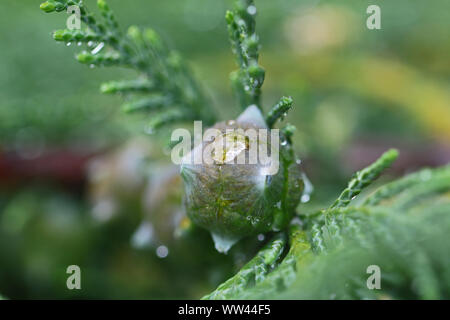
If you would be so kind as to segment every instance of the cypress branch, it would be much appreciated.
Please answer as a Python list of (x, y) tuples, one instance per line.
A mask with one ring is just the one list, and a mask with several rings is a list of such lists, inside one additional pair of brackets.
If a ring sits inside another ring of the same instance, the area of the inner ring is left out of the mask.
[(439, 286), (437, 275), (433, 269), (432, 262), (425, 252), (422, 250), (418, 251), (414, 260), (414, 264), (413, 271), (416, 279), (415, 284), (417, 288), (418, 293), (421, 299), (432, 300), (439, 299), (440, 295), (440, 291)]
[(127, 103), (122, 106), (122, 110), (127, 113), (135, 112), (140, 111), (153, 111), (162, 109), (171, 105), (172, 101), (169, 97), (158, 95), (155, 95), (137, 100)]
[(93, 54), (86, 51), (83, 51), (76, 56), (76, 58), (80, 63), (85, 64), (92, 66), (111, 66), (116, 65), (123, 64), (125, 63), (121, 56), (116, 52), (108, 52), (104, 54)]
[(228, 26), (229, 36), (232, 46), (232, 50), (236, 57), (237, 63), (240, 69), (231, 75), (232, 83), (241, 106), (244, 109), (250, 105), (256, 105), (261, 109), (260, 97), (261, 95), (261, 87), (264, 81), (265, 71), (262, 67), (258, 65), (259, 47), (260, 49), (259, 39), (255, 31), (255, 24), (256, 8), (253, 0), (236, 0), (234, 11), (227, 11), (225, 18)]
[[(131, 68), (140, 73), (140, 80), (125, 82), (109, 82), (101, 85), (101, 91), (105, 93), (143, 93), (158, 94), (174, 102), (170, 105), (164, 104), (169, 109), (176, 105), (179, 110), (155, 116), (151, 123), (154, 129), (176, 121), (185, 120), (180, 114), (189, 114), (188, 119), (203, 120), (206, 125), (212, 125), (216, 120), (215, 115), (201, 88), (196, 82), (186, 63), (177, 52), (168, 49), (158, 35), (151, 29), (142, 30), (132, 25), (125, 34), (121, 31), (113, 12), (105, 0), (96, 0), (101, 16), (101, 21), (88, 11), (87, 7), (82, 0), (61, 0), (59, 1), (47, 1), (41, 4), (41, 9), (45, 12), (62, 12), (72, 5), (76, 5), (80, 8), (81, 20), (87, 28), (83, 30), (58, 30), (53, 33), (54, 40), (69, 44), (73, 42), (87, 46), (89, 50), (84, 50), (76, 56), (78, 62), (91, 66), (117, 66)], [(150, 98), (125, 105), (125, 111), (160, 109), (150, 102)]]
[(123, 93), (140, 92), (145, 92), (145, 93), (154, 91), (157, 89), (152, 81), (148, 81), (150, 80), (144, 78), (140, 79), (123, 81), (114, 81), (106, 82), (102, 84), (100, 89), (102, 93), (109, 94)]
[(175, 123), (192, 119), (190, 115), (186, 114), (183, 110), (177, 109), (169, 109), (169, 110), (154, 115), (152, 119), (148, 122), (147, 132), (152, 133), (161, 128)]
[(56, 41), (68, 43), (76, 42), (81, 43), (90, 43), (98, 41), (102, 39), (96, 34), (89, 31), (75, 30), (61, 29), (63, 30), (57, 30), (53, 32), (53, 39)]
[(285, 117), (286, 116), (288, 111), (292, 108), (293, 100), (291, 97), (282, 97), (278, 103), (270, 110), (266, 118), (266, 122), (269, 127), (272, 128), (275, 123), (280, 119)]
[(119, 26), (116, 20), (112, 11), (104, 0), (98, 0), (98, 7), (102, 15), (106, 22), (108, 27), (112, 30), (116, 32), (119, 32)]
[(252, 280), (259, 283), (263, 281), (269, 269), (279, 258), (283, 252), (286, 244), (286, 237), (284, 233), (280, 233), (269, 242), (258, 252), (256, 256), (252, 259), (234, 276), (222, 284), (214, 291), (210, 294), (201, 298), (205, 300), (226, 299), (235, 297), (246, 290), (252, 282)]
[[(328, 211), (334, 217), (341, 234), (342, 242), (340, 246), (324, 247), (325, 254), (311, 254), (306, 251), (295, 255), (301, 262), (297, 262), (293, 274), (292, 267), (287, 273), (284, 266), (290, 257), (290, 252), (277, 267), (267, 275), (264, 281), (230, 298), (235, 299), (331, 299), (376, 299), (388, 297), (392, 299), (445, 299), (450, 291), (447, 275), (436, 270), (446, 270), (450, 267), (448, 258), (449, 244), (447, 240), (450, 223), (448, 212), (450, 203), (447, 198), (446, 204), (436, 204), (434, 208), (420, 207), (417, 212), (401, 214), (393, 207), (336, 207)], [(367, 276), (366, 267), (372, 264), (377, 264), (383, 272), (382, 291), (372, 291), (367, 289), (366, 284)], [(318, 219), (316, 226), (304, 225), (306, 231), (313, 229), (320, 230), (324, 224), (323, 220)], [(324, 241), (323, 231), (319, 231), (318, 241)], [(350, 230), (357, 225), (356, 234)], [(314, 252), (320, 252), (313, 247)], [(329, 237), (326, 242), (333, 238)]]
[(282, 262), (271, 272), (266, 276), (264, 280), (257, 284), (253, 287), (240, 293), (237, 299), (244, 299), (248, 298), (255, 299), (269, 299), (274, 297), (280, 290), (284, 290), (291, 286), (296, 277), (296, 271), (299, 266), (307, 262), (311, 257), (311, 248), (307, 238), (306, 233), (297, 226), (293, 225), (290, 230), (289, 241), (290, 248)]
[(408, 189), (408, 192), (400, 195), (395, 199), (391, 205), (392, 206), (402, 210), (405, 210), (410, 208), (421, 201), (432, 196), (447, 192), (450, 188), (450, 176), (445, 177), (435, 177), (434, 179), (425, 181), (419, 184), (413, 186)]
[(343, 191), (336, 201), (329, 208), (340, 207), (344, 207), (348, 205), (352, 199), (358, 195), (362, 190), (373, 182), (381, 173), (384, 170), (388, 167), (395, 161), (398, 156), (398, 151), (394, 149), (391, 149), (386, 152), (377, 160), (372, 164), (364, 169), (356, 173), (349, 183), (347, 188)]
[(420, 184), (439, 177), (445, 178), (446, 177), (450, 177), (450, 164), (441, 168), (433, 169), (423, 169), (417, 172), (387, 184), (383, 186), (378, 189), (372, 194), (367, 197), (363, 203), (363, 205), (376, 205), (385, 200), (387, 200), (399, 194), (405, 190), (415, 185)]

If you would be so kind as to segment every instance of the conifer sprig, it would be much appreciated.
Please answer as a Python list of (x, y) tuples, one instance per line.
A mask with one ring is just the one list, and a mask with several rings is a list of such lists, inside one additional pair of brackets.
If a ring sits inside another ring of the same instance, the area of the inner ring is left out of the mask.
[(235, 54), (239, 69), (231, 74), (231, 80), (240, 104), (243, 109), (251, 105), (255, 105), (262, 109), (260, 100), (261, 92), (261, 87), (264, 81), (265, 73), (264, 69), (258, 64), (259, 50), (260, 46), (258, 37), (256, 33), (256, 25), (255, 21), (256, 11), (256, 7), (253, 0), (236, 0), (233, 11), (227, 11), (226, 16), (226, 20), (233, 52)]
[(347, 187), (341, 194), (336, 201), (332, 204), (330, 208), (340, 207), (344, 207), (348, 205), (352, 199), (358, 195), (362, 190), (364, 188), (371, 184), (381, 173), (384, 170), (388, 167), (395, 161), (398, 156), (398, 151), (394, 149), (391, 149), (386, 152), (376, 161), (372, 164), (366, 168), (360, 171), (356, 172), (353, 178), (349, 182)]
[[(450, 189), (450, 165), (435, 169), (426, 169), (412, 174), (381, 187), (371, 195), (360, 206), (348, 206), (347, 200), (312, 215), (301, 215), (302, 226), (293, 225), (289, 242), (290, 247), (286, 256), (267, 273), (262, 281), (250, 285), (234, 287), (233, 281), (226, 282), (217, 289), (226, 288), (228, 294), (217, 298), (238, 299), (319, 299), (375, 299), (379, 298), (436, 299), (448, 298), (450, 291), (447, 274), (437, 273), (436, 270), (446, 270), (450, 268), (448, 256), (449, 248), (448, 244), (450, 199), (447, 194)], [(397, 157), (397, 151), (390, 150), (373, 164), (359, 172), (365, 172), (364, 187)], [(366, 284), (367, 277), (366, 268), (374, 263), (380, 266), (384, 273), (382, 291), (368, 290)], [(349, 186), (357, 178), (358, 174), (349, 182)], [(212, 294), (204, 298), (216, 298)], [(378, 205), (382, 201), (388, 201), (382, 205)]]
[(50, 0), (41, 4), (41, 8), (45, 13), (66, 11), (69, 6), (78, 5), (81, 14), (80, 18), (86, 27), (81, 30), (74, 30), (64, 29), (55, 31), (52, 36), (56, 41), (63, 42), (69, 45), (73, 43), (86, 46), (84, 50), (75, 56), (79, 62), (93, 67), (98, 66), (118, 66), (131, 68), (139, 72), (140, 76), (136, 80), (124, 81), (112, 81), (101, 85), (102, 93), (140, 94), (121, 107), (127, 112), (142, 111), (152, 112), (153, 118), (149, 123), (149, 132), (174, 122), (194, 120), (203, 120), (207, 126), (216, 121), (211, 105), (194, 79), (186, 63), (176, 51), (169, 49), (155, 31), (148, 29), (142, 30), (135, 26), (131, 26), (126, 34), (121, 31), (114, 15), (105, 0), (97, 0), (97, 4), (102, 17), (101, 21), (95, 16), (89, 12), (82, 0)]
[(432, 181), (438, 178), (450, 178), (450, 165), (448, 165), (443, 167), (435, 169), (426, 168), (402, 178), (387, 184), (377, 189), (374, 193), (367, 197), (363, 203), (363, 205), (368, 206), (374, 206), (379, 204), (383, 201), (386, 201), (398, 195), (405, 190), (420, 184), (423, 184), (429, 181)]
[(262, 282), (272, 267), (277, 261), (282, 254), (285, 248), (287, 240), (285, 233), (279, 233), (260, 250), (255, 257), (248, 262), (237, 274), (222, 284), (213, 292), (202, 298), (206, 300), (223, 299), (229, 299), (238, 296), (253, 284)]
[(289, 239), (290, 248), (286, 255), (273, 272), (269, 273), (260, 283), (241, 292), (238, 298), (241, 299), (251, 299), (252, 297), (256, 297), (264, 299), (271, 299), (281, 291), (286, 290), (295, 281), (297, 268), (298, 270), (302, 264), (308, 263), (311, 258), (311, 247), (308, 241), (306, 233), (298, 226), (295, 225), (291, 227)]
[(293, 99), (290, 97), (282, 97), (278, 103), (270, 110), (266, 118), (266, 122), (270, 129), (271, 128), (272, 128), (277, 121), (280, 120), (286, 116), (288, 111), (292, 108), (293, 103)]

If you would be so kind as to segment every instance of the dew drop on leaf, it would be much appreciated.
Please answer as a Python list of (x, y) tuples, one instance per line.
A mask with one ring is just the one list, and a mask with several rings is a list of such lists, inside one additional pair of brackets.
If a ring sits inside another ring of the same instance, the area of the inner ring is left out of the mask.
[(102, 42), (96, 46), (91, 52), (91, 54), (95, 55), (96, 54), (100, 52), (103, 48), (105, 44), (103, 43), (105, 42)]
[(218, 252), (226, 254), (229, 250), (239, 239), (237, 238), (230, 238), (219, 235), (215, 233), (211, 233), (215, 246), (215, 247)]
[(168, 248), (166, 246), (162, 245), (160, 246), (156, 249), (156, 255), (160, 258), (166, 258), (168, 256), (169, 252)]
[(131, 239), (131, 245), (135, 248), (142, 248), (147, 246), (150, 245), (153, 239), (154, 230), (153, 225), (149, 222), (143, 222), (138, 228), (133, 235)]
[(304, 189), (300, 200), (303, 203), (309, 202), (310, 198), (311, 195), (314, 189), (314, 188), (308, 177), (307, 178), (306, 174), (302, 173), (302, 179), (304, 183)]
[(257, 11), (257, 10), (256, 6), (252, 5), (247, 8), (247, 12), (251, 15), (255, 15)]
[(310, 199), (310, 195), (308, 194), (303, 194), (301, 197), (301, 202), (304, 203), (308, 202)]

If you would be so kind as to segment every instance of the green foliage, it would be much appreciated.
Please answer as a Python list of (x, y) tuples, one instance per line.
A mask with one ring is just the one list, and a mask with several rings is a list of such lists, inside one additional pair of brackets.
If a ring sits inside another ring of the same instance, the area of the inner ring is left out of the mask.
[[(450, 219), (449, 213), (450, 167), (427, 169), (410, 175), (381, 187), (359, 205), (351, 205), (351, 201), (377, 178), (397, 157), (397, 151), (391, 149), (370, 166), (356, 173), (346, 188), (331, 206), (321, 211), (298, 216), (287, 235), (286, 230), (281, 230), (237, 274), (221, 285), (204, 299), (281, 298), (363, 298), (450, 298), (449, 233)], [(54, 39), (67, 44), (76, 43), (87, 46), (87, 50), (77, 54), (78, 61), (89, 66), (118, 66), (131, 68), (139, 72), (137, 80), (108, 82), (102, 85), (101, 91), (110, 94), (125, 94), (134, 97), (123, 106), (125, 112), (146, 111), (154, 115), (148, 127), (153, 130), (178, 121), (200, 119), (211, 125), (216, 120), (208, 102), (178, 53), (167, 48), (161, 39), (153, 30), (130, 27), (125, 35), (121, 32), (112, 12), (104, 0), (98, 0), (98, 6), (103, 18), (101, 23), (90, 13), (82, 2), (65, 0), (44, 2), (40, 8), (46, 12), (64, 12), (69, 5), (79, 5), (86, 30), (59, 30), (54, 33)], [(225, 14), (233, 50), (236, 56), (239, 69), (231, 74), (232, 83), (242, 109), (254, 104), (261, 109), (261, 88), (266, 73), (258, 63), (260, 45), (255, 26), (256, 9), (253, 0), (236, 0), (234, 9)], [(382, 269), (382, 291), (369, 291), (366, 286), (366, 268), (374, 263)], [(270, 128), (292, 107), (292, 99), (283, 97), (265, 117)], [(282, 148), (282, 160), (292, 164), (295, 159), (291, 145), (295, 127), (287, 125), (281, 131), (288, 144)], [(284, 196), (292, 184), (287, 180), (282, 187)]]
[(269, 112), (266, 119), (267, 124), (271, 129), (275, 123), (279, 120), (285, 117), (288, 111), (292, 108), (293, 100), (291, 97), (282, 97), (280, 100)]
[(398, 156), (398, 152), (396, 150), (392, 149), (383, 154), (379, 159), (370, 166), (356, 173), (353, 179), (348, 183), (348, 187), (344, 190), (338, 198), (333, 204), (330, 208), (340, 207), (344, 207), (348, 205), (352, 199), (362, 191), (362, 189), (372, 183), (372, 181), (376, 179), (382, 171), (388, 167), (395, 161)]
[[(239, 104), (242, 109), (246, 109), (249, 105), (255, 105), (262, 111), (261, 94), (261, 90), (265, 77), (265, 70), (258, 64), (260, 45), (258, 36), (256, 33), (256, 16), (257, 10), (253, 0), (236, 0), (234, 3), (234, 9), (227, 11), (225, 16), (228, 28), (229, 37), (232, 47), (239, 69), (231, 73), (230, 77), (233, 89), (238, 99)], [(285, 117), (288, 111), (292, 108), (293, 100), (291, 97), (282, 97), (278, 103), (270, 110), (266, 117), (266, 122), (269, 128), (272, 128), (277, 121)], [(295, 129), (293, 125), (287, 125), (284, 129), (285, 136), (290, 145), (290, 137)]]
[[(135, 26), (131, 26), (126, 34), (121, 31), (113, 13), (105, 0), (98, 0), (97, 5), (102, 17), (101, 21), (93, 14), (89, 12), (87, 7), (81, 0), (50, 0), (41, 4), (41, 9), (45, 12), (62, 12), (74, 4), (80, 8), (81, 20), (86, 28), (82, 30), (63, 29), (54, 31), (53, 38), (68, 45), (74, 43), (87, 48), (76, 55), (78, 61), (91, 67), (117, 66), (131, 68), (138, 71), (140, 75), (138, 79), (126, 81), (113, 81), (102, 84), (101, 91), (108, 94), (126, 94), (128, 101), (121, 108), (126, 112), (144, 111), (153, 113), (153, 119), (149, 123), (149, 132), (166, 125), (176, 122), (192, 120), (203, 120), (207, 126), (215, 122), (216, 118), (211, 106), (211, 102), (206, 99), (200, 87), (194, 80), (186, 63), (176, 51), (169, 49), (155, 31), (151, 29), (142, 30)], [(264, 81), (265, 71), (258, 63), (260, 45), (256, 30), (256, 7), (253, 0), (237, 0), (234, 5), (234, 9), (225, 13), (231, 43), (239, 68), (231, 76), (232, 84), (243, 110), (250, 105), (257, 105), (261, 110), (261, 87)], [(292, 107), (292, 99), (283, 97), (268, 115), (267, 120), (270, 127)]]
[[(332, 206), (318, 213), (300, 216), (302, 226), (293, 225), (290, 240), (290, 248), (285, 258), (278, 262), (266, 276), (264, 280), (256, 283), (254, 277), (236, 287), (221, 285), (209, 298), (252, 299), (276, 298), (299, 299), (448, 299), (450, 295), (450, 244), (447, 239), (450, 229), (450, 198), (448, 194), (450, 187), (450, 166), (434, 169), (425, 169), (380, 187), (365, 199), (362, 205), (348, 207), (347, 194), (357, 195), (355, 191), (367, 186), (386, 167), (396, 158), (397, 152), (390, 150), (373, 164), (356, 174), (355, 178), (350, 181), (349, 186)], [(380, 266), (382, 278), (382, 290), (369, 290), (366, 285), (366, 281), (369, 276), (366, 272), (367, 267), (374, 264)], [(224, 288), (228, 294), (223, 296)]]
[[(213, 292), (202, 299), (250, 299), (255, 296), (259, 298), (265, 297), (270, 298), (280, 290), (286, 289), (295, 278), (297, 265), (302, 264), (310, 255), (310, 246), (307, 240), (305, 232), (301, 230), (299, 226), (293, 225), (290, 230), (289, 237), (290, 247), (288, 251), (286, 242), (279, 241), (285, 237), (285, 233), (280, 233), (275, 236), (275, 240), (269, 241), (263, 249), (234, 276), (221, 285)], [(282, 259), (279, 257), (287, 251), (287, 255)], [(269, 254), (270, 259), (263, 259)]]
[(235, 0), (234, 11), (227, 11), (226, 16), (226, 20), (233, 51), (236, 57), (238, 65), (240, 69), (231, 74), (231, 80), (240, 104), (243, 109), (253, 104), (261, 108), (261, 103), (260, 99), (261, 93), (261, 87), (264, 81), (265, 73), (264, 69), (258, 65), (259, 49), (259, 39), (256, 33), (255, 19), (256, 13), (256, 7), (253, 0)]
[(256, 285), (262, 282), (273, 267), (282, 254), (286, 244), (286, 237), (283, 233), (279, 233), (260, 250), (237, 274), (218, 287), (216, 290), (202, 299), (223, 299), (232, 298), (238, 295), (247, 289), (250, 282)]
[(63, 42), (69, 45), (73, 43), (80, 45), (85, 45), (86, 49), (79, 53), (76, 57), (78, 61), (91, 67), (102, 66), (115, 66), (131, 68), (140, 73), (139, 79), (128, 81), (107, 82), (101, 86), (101, 91), (105, 93), (115, 93), (132, 95), (131, 102), (127, 102), (122, 108), (126, 111), (143, 111), (152, 112), (152, 119), (149, 123), (149, 131), (176, 122), (202, 119), (207, 124), (211, 124), (216, 120), (211, 105), (200, 88), (195, 81), (186, 63), (176, 51), (169, 49), (155, 31), (151, 29), (142, 30), (132, 25), (125, 34), (121, 31), (112, 11), (104, 0), (98, 0), (97, 4), (103, 19), (101, 21), (89, 12), (85, 4), (81, 1), (63, 0), (65, 1), (48, 1), (40, 5), (44, 12), (65, 11), (71, 5), (80, 6), (81, 20), (85, 26), (85, 30), (58, 30), (53, 33), (53, 38), (57, 41)]
[(382, 188), (378, 189), (374, 194), (367, 198), (363, 204), (366, 205), (374, 206), (384, 202), (386, 202), (402, 193), (406, 190), (409, 190), (414, 188), (418, 188), (425, 182), (430, 181), (439, 181), (439, 179), (449, 179), (450, 172), (448, 167), (441, 167), (443, 168), (431, 169), (427, 168), (419, 171), (415, 173), (409, 175), (404, 178), (387, 184)]

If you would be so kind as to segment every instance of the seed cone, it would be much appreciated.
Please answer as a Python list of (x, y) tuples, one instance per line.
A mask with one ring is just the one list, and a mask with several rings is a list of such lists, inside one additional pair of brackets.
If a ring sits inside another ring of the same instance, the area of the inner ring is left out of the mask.
[[(302, 175), (299, 166), (285, 147), (281, 146), (280, 151), (278, 171), (274, 174), (267, 174), (267, 166), (260, 163), (250, 164), (247, 160), (243, 165), (235, 160), (240, 156), (249, 159), (249, 138), (235, 133), (227, 133), (227, 129), (267, 129), (261, 114), (256, 107), (251, 106), (235, 121), (222, 122), (213, 126), (221, 132), (214, 140), (206, 142), (194, 148), (186, 158), (191, 159), (196, 152), (203, 152), (208, 145), (225, 141), (225, 147), (223, 153), (212, 154), (213, 163), (195, 164), (184, 162), (181, 167), (181, 174), (184, 181), (185, 191), (185, 203), (188, 215), (193, 222), (211, 231), (216, 242), (216, 247), (221, 251), (225, 251), (235, 242), (245, 236), (281, 229), (291, 220), (302, 193), (303, 187)], [(267, 141), (257, 140), (258, 147), (270, 148), (270, 137)], [(226, 143), (231, 141), (235, 143)]]

